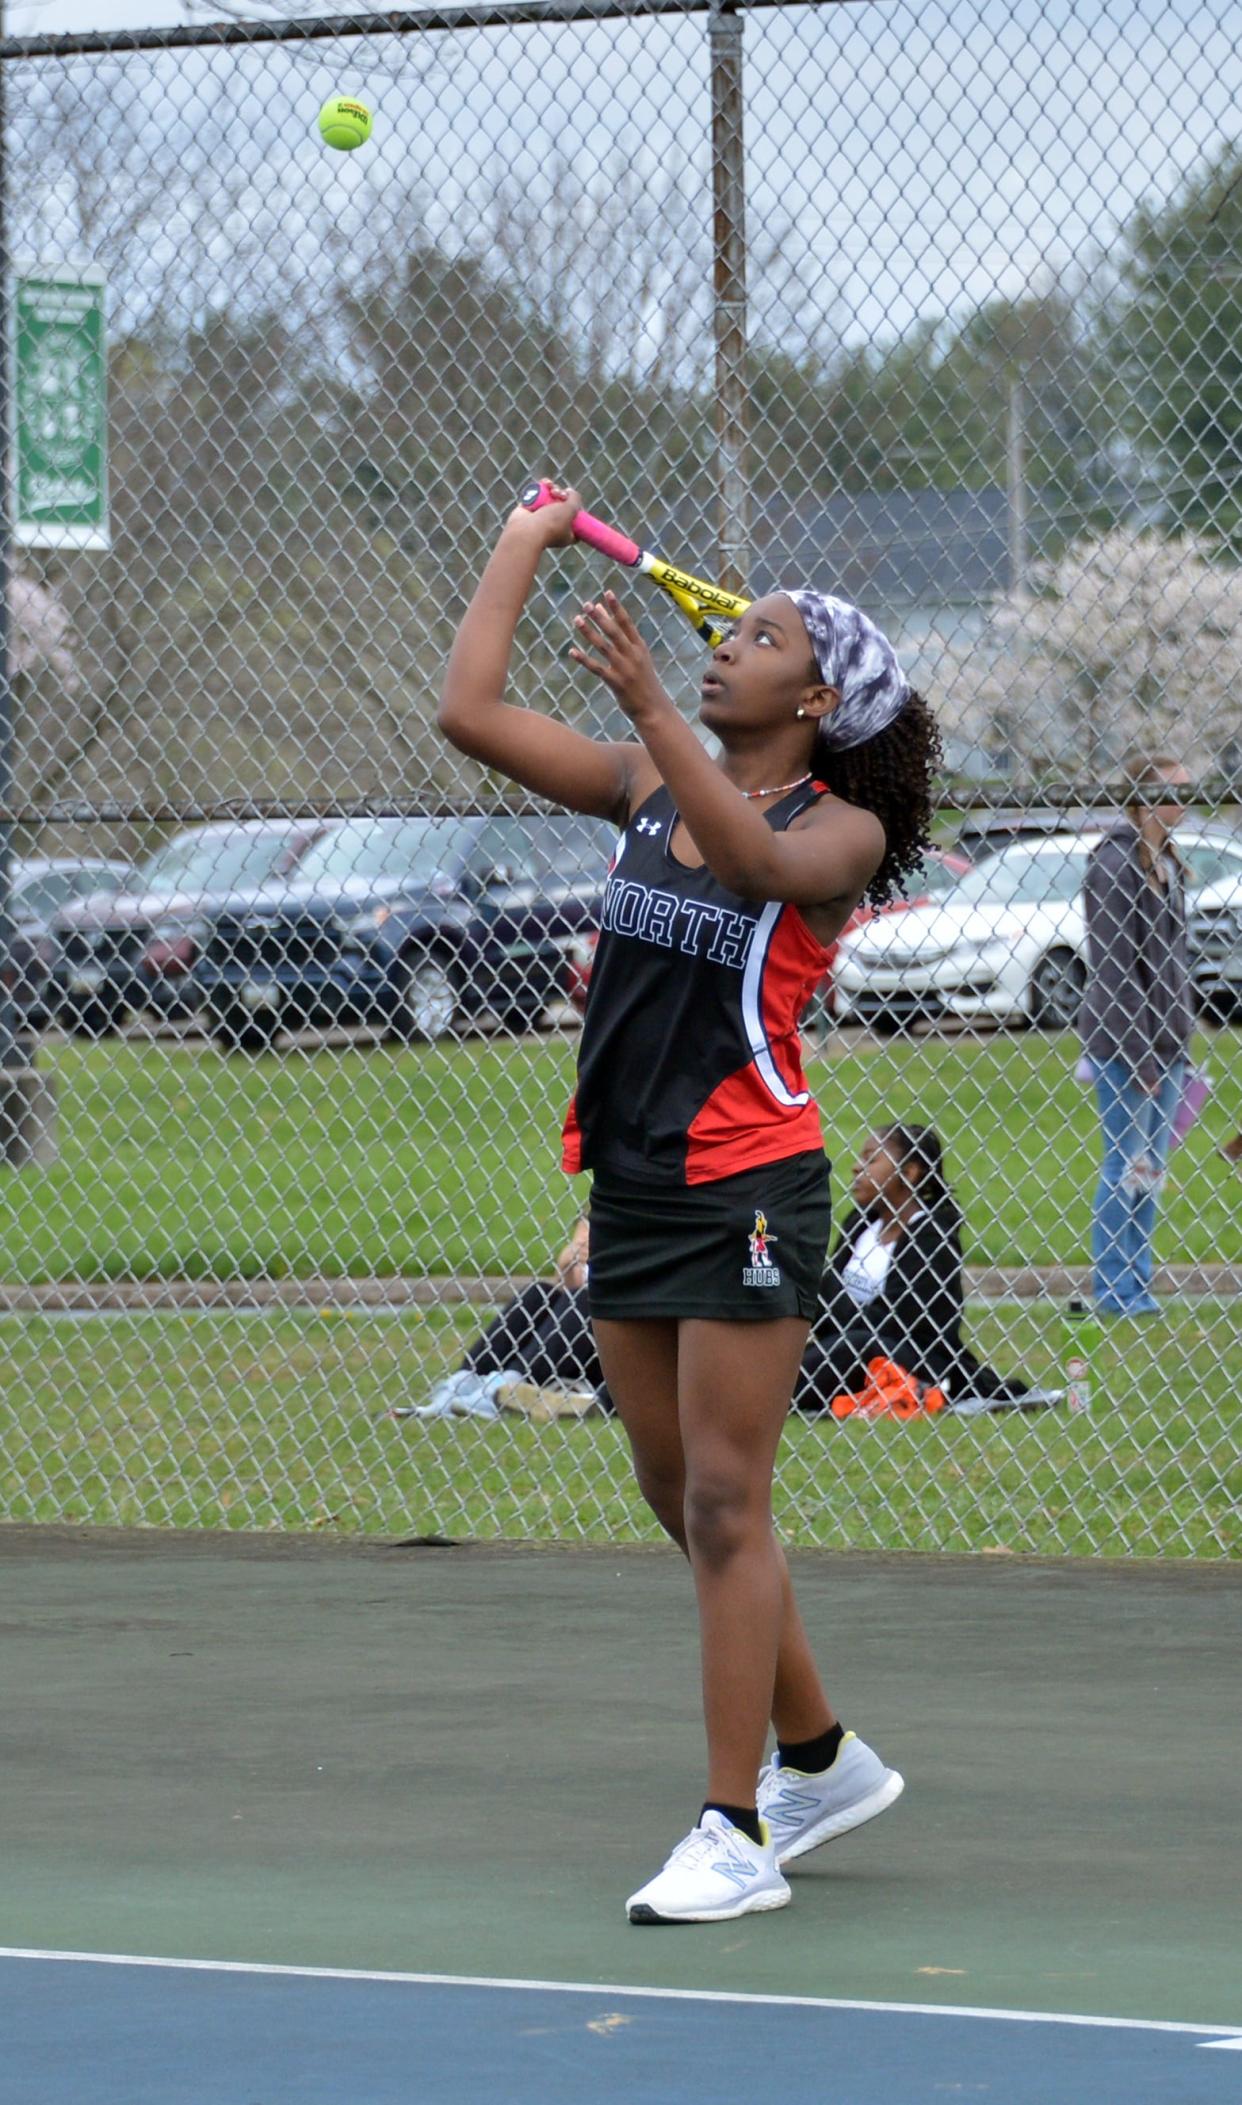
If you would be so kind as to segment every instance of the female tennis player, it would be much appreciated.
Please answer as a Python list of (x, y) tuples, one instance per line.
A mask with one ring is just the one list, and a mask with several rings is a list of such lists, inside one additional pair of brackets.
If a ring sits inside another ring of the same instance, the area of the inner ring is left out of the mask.
[[(772, 1469), (817, 1297), (830, 1226), (829, 1174), (816, 1107), (804, 1083), (797, 1019), (826, 968), (828, 947), (862, 897), (883, 902), (926, 847), (939, 739), (926, 703), (906, 685), (889, 642), (855, 607), (807, 589), (757, 599), (709, 658), (698, 715), (722, 749), (713, 759), (662, 687), (645, 644), (615, 593), (583, 605), (573, 659), (606, 683), (635, 728), (635, 741), (599, 741), (503, 699), (515, 629), (545, 550), (569, 544), (578, 494), (558, 488), (551, 504), (511, 515), (464, 617), (449, 660), (438, 724), (457, 748), (557, 804), (615, 820), (622, 834), (607, 888), (563, 1150), (567, 1171), (592, 1170), (590, 1307), (604, 1377), (630, 1440), (638, 1483), (657, 1519), (690, 1560), (698, 1601), (708, 1762), (706, 1799), (693, 1830), (626, 1905), (631, 1923), (723, 1921), (790, 1901), (781, 1865), (883, 1811), (903, 1790), (902, 1778), (838, 1721), (822, 1689), (771, 1520)], [(760, 1776), (770, 1719), (778, 1746)]]

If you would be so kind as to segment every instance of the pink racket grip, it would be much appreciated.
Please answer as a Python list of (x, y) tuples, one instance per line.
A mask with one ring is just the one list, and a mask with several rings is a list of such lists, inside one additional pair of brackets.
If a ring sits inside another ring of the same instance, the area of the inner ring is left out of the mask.
[[(638, 544), (609, 526), (585, 510), (580, 510), (574, 517), (572, 528), (575, 538), (590, 545), (609, 558), (623, 565), (634, 567), (640, 562), (642, 552)], [(544, 480), (531, 483), (522, 491), (519, 501), (524, 508), (536, 510), (553, 501), (550, 484)]]

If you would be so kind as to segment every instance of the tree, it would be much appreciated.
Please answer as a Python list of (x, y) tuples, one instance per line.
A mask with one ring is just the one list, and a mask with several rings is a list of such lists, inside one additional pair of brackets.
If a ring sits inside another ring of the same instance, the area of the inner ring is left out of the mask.
[(92, 731), (92, 694), (83, 669), (80, 644), (63, 601), (56, 591), (23, 568), (13, 571), (8, 580), (9, 664), (15, 725), (14, 796), (17, 803), (25, 803), (50, 775), (71, 763)]
[(849, 348), (795, 362), (778, 349), (759, 348), (752, 356), (755, 476), (775, 489), (805, 486), (824, 496), (834, 488), (878, 490), (994, 486), (1006, 483), (1010, 393), (1016, 382), (1024, 391), (1025, 475), (1047, 506), (1066, 516), (1068, 533), (1085, 521), (1098, 503), (1105, 440), (1104, 391), (1088, 330), (1070, 294), (1057, 286), (1014, 299), (995, 299), (960, 321), (923, 320), (894, 343)]
[(61, 696), (71, 695), (83, 685), (75, 654), (69, 615), (55, 593), (44, 584), (19, 571), (9, 577), (8, 591), (10, 671), (16, 682), (48, 681)]
[(354, 379), (345, 410), (351, 456), (360, 463), (361, 493), (376, 518), (444, 567), (448, 591), (473, 575), (509, 503), (533, 469), (547, 468), (580, 481), (599, 506), (619, 503), (652, 530), (651, 508), (710, 485), (711, 403), (702, 386), (706, 346), (702, 260), (667, 235), (691, 217), (675, 170), (647, 178), (624, 162), (586, 179), (556, 160), (532, 182), (504, 176), (479, 197), (475, 243), (451, 247), (430, 232), (412, 196), (400, 226), (368, 249), (357, 243), (341, 303)]
[(1242, 729), (1242, 568), (1220, 561), (1211, 543), (1118, 529), (1099, 538), (1079, 542), (1057, 561), (1034, 567), (1032, 592), (1007, 598), (993, 610), (978, 638), (968, 645), (933, 636), (924, 647), (925, 687), (947, 730), (986, 748), (1006, 753), (1019, 771), (1060, 779), (1107, 779), (1131, 750), (1169, 747), (1195, 771), (1214, 773)]
[(1150, 473), (1153, 495), (1169, 523), (1242, 549), (1242, 231), (1242, 148), (1232, 144), (1191, 174), (1166, 204), (1137, 210), (1125, 229), (1119, 295), (1103, 337), (1102, 352), (1118, 373), (1125, 424)]

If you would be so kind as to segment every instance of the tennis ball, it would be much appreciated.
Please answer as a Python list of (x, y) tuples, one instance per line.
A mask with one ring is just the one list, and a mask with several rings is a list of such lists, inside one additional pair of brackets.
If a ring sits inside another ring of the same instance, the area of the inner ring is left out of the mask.
[(319, 113), (318, 124), (320, 133), (325, 142), (335, 149), (345, 151), (353, 150), (368, 140), (372, 130), (372, 114), (365, 104), (349, 97), (333, 96), (324, 103)]

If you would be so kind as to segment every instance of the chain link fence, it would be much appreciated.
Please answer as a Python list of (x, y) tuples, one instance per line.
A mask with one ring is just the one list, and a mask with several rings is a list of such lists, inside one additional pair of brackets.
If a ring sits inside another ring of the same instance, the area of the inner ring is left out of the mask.
[[(10, 902), (0, 1276), (0, 1511), (11, 1520), (352, 1528), (528, 1537), (649, 1535), (616, 1419), (594, 1406), (588, 1361), (518, 1353), (528, 1387), (418, 1418), (492, 1317), (556, 1264), (585, 1199), (555, 1167), (612, 834), (512, 797), (437, 736), (433, 711), (451, 635), (502, 518), (532, 471), (570, 477), (594, 509), (697, 572), (753, 589), (810, 579), (857, 601), (886, 628), (942, 719), (948, 760), (936, 844), (917, 903), (849, 931), (806, 1023), (841, 1218), (859, 1150), (893, 1120), (934, 1127), (964, 1222), (966, 1337), (1000, 1375), (1064, 1389), (1069, 1296), (1089, 1293), (1100, 1123), (1074, 1027), (1086, 969), (1083, 872), (1136, 749), (1171, 755), (1196, 785), (1180, 829), (1207, 1108), (1169, 1159), (1156, 1228), (1155, 1312), (1107, 1323), (1090, 1349), (1090, 1408), (835, 1419), (823, 1394), (793, 1413), (781, 1463), (779, 1520), (798, 1544), (1221, 1557), (1238, 1551), (1242, 1178), (1218, 1150), (1242, 1125), (1242, 132), (1242, 31), (1235, 8), (1153, 0), (1029, 10), (1012, 0), (698, 8), (524, 1), (365, 20), (247, 22), (4, 42), (7, 245), (19, 271), (104, 284), (109, 545), (17, 531), (8, 589)], [(566, 656), (577, 598), (617, 579), (582, 549), (545, 569), (518, 640), (516, 697), (609, 736), (618, 722)], [(73, 377), (17, 343), (17, 418), (73, 450)], [(703, 646), (640, 582), (625, 587), (676, 693), (692, 703)], [(321, 145), (315, 113), (337, 91), (374, 109), (372, 140), (349, 155)]]

